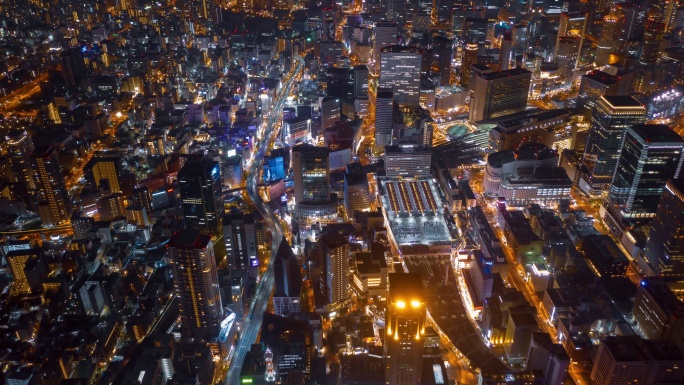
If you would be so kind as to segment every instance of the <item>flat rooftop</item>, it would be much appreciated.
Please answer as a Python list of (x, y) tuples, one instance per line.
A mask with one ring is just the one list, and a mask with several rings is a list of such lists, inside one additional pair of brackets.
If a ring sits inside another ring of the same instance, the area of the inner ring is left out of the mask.
[(684, 139), (667, 125), (663, 124), (636, 124), (631, 127), (632, 132), (633, 131), (648, 143), (683, 143)]
[(637, 100), (631, 96), (620, 96), (610, 95), (608, 96), (601, 96), (601, 98), (605, 99), (611, 106), (616, 107), (643, 107), (643, 105)]
[(531, 72), (529, 70), (521, 68), (516, 68), (497, 72), (482, 73), (477, 75), (487, 80), (495, 80), (502, 79), (510, 77), (523, 75), (527, 75), (531, 76)]

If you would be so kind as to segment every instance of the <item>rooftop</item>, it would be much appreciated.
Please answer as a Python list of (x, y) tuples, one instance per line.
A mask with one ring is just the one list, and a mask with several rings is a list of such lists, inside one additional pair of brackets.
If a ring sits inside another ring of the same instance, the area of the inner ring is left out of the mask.
[(585, 78), (607, 85), (613, 85), (618, 83), (619, 78), (602, 71), (594, 70), (583, 76)]
[(610, 106), (614, 108), (625, 107), (643, 107), (643, 105), (637, 100), (631, 96), (621, 96), (610, 95), (606, 96), (601, 96), (601, 99), (605, 100)]
[(477, 75), (487, 80), (495, 80), (507, 78), (511, 77), (524, 75), (531, 76), (531, 72), (529, 70), (521, 68), (516, 68), (497, 72), (481, 73)]
[(684, 139), (667, 125), (663, 124), (636, 124), (631, 127), (631, 130), (640, 137), (647, 143), (684, 143)]
[(420, 274), (402, 273), (391, 273), (388, 275), (389, 289), (389, 297), (393, 298), (414, 297), (418, 296), (423, 297), (422, 293), (424, 289), (422, 280)]

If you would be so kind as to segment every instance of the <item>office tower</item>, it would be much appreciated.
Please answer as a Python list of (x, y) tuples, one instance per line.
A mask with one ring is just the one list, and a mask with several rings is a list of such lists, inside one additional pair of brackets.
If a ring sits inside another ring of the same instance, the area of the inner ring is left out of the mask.
[(570, 363), (570, 358), (561, 344), (554, 344), (548, 334), (539, 332), (535, 332), (532, 336), (529, 349), (527, 356), (525, 370), (530, 371), (540, 371), (544, 373), (544, 377), (543, 385), (563, 385)]
[(595, 64), (598, 66), (603, 66), (609, 63), (610, 54), (614, 52), (618, 46), (619, 40), (619, 36), (621, 31), (619, 25), (619, 18), (613, 14), (604, 16), (602, 24), (600, 36), (597, 45), (595, 57)]
[(145, 208), (148, 215), (152, 215), (151, 214), (153, 210), (152, 203), (152, 198), (149, 191), (149, 187), (141, 187), (133, 189), (133, 194), (131, 197), (131, 204), (139, 205)]
[(454, 50), (453, 48), (454, 40), (443, 36), (437, 36), (433, 38), (432, 51), (432, 57), (431, 70), (441, 76), (441, 85), (447, 85), (451, 84), (451, 66)]
[(392, 141), (393, 124), (394, 94), (391, 88), (378, 88), (377, 92), (375, 110), (375, 144), (376, 152), (383, 151), (386, 145), (390, 145)]
[(525, 110), (527, 103), (529, 89), (531, 77), (531, 72), (525, 69), (519, 68), (504, 71), (485, 73), (480, 73), (475, 76), (474, 92), (470, 101), (469, 121), (476, 122), (485, 119), (493, 118), (511, 114)]
[(644, 22), (644, 12), (639, 4), (625, 2), (615, 4), (617, 11), (617, 15), (620, 21), (620, 27), (621, 31), (620, 35), (620, 39), (624, 41), (638, 38), (640, 33), (643, 32)]
[(419, 48), (408, 46), (395, 46), (384, 47), (381, 52), (381, 58), (379, 86), (392, 89), (394, 94), (394, 101), (401, 107), (419, 107), (422, 52)]
[(556, 45), (556, 50), (558, 47), (558, 41), (562, 38), (568, 36), (576, 36), (582, 38), (585, 32), (586, 28), (587, 18), (587, 14), (583, 13), (571, 13), (563, 12), (560, 16)]
[(129, 223), (135, 224), (138, 226), (149, 226), (150, 223), (147, 211), (143, 205), (132, 204), (126, 207), (125, 212), (126, 218)]
[(665, 24), (651, 20), (647, 20), (643, 36), (643, 42), (638, 62), (640, 66), (647, 67), (645, 68), (654, 67), (658, 62), (665, 31)]
[(223, 232), (227, 258), (228, 266), (233, 269), (247, 269), (258, 266), (258, 254), (257, 256), (258, 245), (256, 239), (256, 230), (254, 220), (254, 216), (250, 214), (239, 214), (237, 215), (228, 215), (223, 217)]
[(62, 72), (66, 85), (70, 87), (74, 87), (82, 84), (86, 81), (87, 72), (83, 56), (79, 48), (70, 48), (63, 52), (60, 57), (60, 61), (62, 69)]
[(684, 337), (684, 302), (679, 299), (662, 279), (653, 277), (654, 278), (642, 278), (633, 304), (632, 313), (637, 324), (640, 332), (646, 339), (660, 339), (665, 340), (669, 339), (681, 342)]
[(387, 178), (395, 178), (399, 177), (406, 178), (424, 178), (430, 176), (430, 171), (432, 155), (431, 146), (410, 144), (400, 144), (400, 145), (385, 146), (385, 173)]
[(382, 4), (386, 7), (386, 16), (388, 20), (396, 21), (399, 25), (403, 25), (407, 3), (406, 1), (402, 0), (384, 0)]
[(119, 155), (102, 152), (97, 152), (91, 159), (85, 167), (84, 172), (87, 178), (99, 188), (113, 192), (118, 192), (122, 191), (119, 181), (119, 177), (122, 170), (121, 159)]
[(321, 235), (320, 242), (324, 256), (324, 287), (327, 303), (334, 307), (342, 304), (349, 299), (349, 270), (350, 248), (349, 242), (341, 235), (336, 232), (328, 232)]
[[(353, 89), (349, 86), (353, 81), (353, 72), (350, 68), (344, 67), (331, 67), (327, 69), (326, 93), (328, 97), (333, 97), (341, 99), (344, 98), (349, 99), (353, 98)], [(284, 121), (289, 119), (284, 117)]]
[(644, 250), (645, 257), (656, 273), (664, 279), (673, 281), (684, 280), (684, 182), (670, 180), (666, 184), (655, 216), (652, 223)]
[(556, 63), (562, 78), (565, 80), (566, 84), (572, 83), (574, 80), (574, 73), (580, 52), (581, 44), (581, 38), (577, 36), (565, 36), (558, 39), (556, 47)]
[(477, 44), (467, 44), (464, 49), (464, 51), (461, 63), (460, 80), (460, 85), (467, 88), (469, 87), (469, 83), (471, 68), (471, 66), (477, 63), (478, 48)]
[(590, 374), (591, 383), (597, 385), (650, 384), (670, 384), (681, 383), (684, 378), (684, 364), (683, 353), (676, 341), (664, 341), (644, 340), (636, 336), (609, 336), (601, 341)]
[(108, 221), (125, 217), (124, 203), (124, 199), (122, 193), (116, 193), (110, 194), (97, 200), (97, 209), (99, 216), (100, 220), (104, 221)]
[(501, 70), (508, 70), (511, 65), (511, 55), (513, 54), (512, 49), (512, 35), (510, 32), (506, 32), (503, 36), (501, 43), (500, 62), (500, 66)]
[(367, 65), (357, 65), (352, 68), (353, 88), (353, 99), (368, 98), (368, 85), (369, 71)]
[(619, 79), (616, 77), (604, 72), (597, 70), (595, 70), (581, 76), (578, 96), (577, 101), (577, 107), (586, 117), (590, 117), (596, 102), (599, 97), (604, 96), (617, 95), (618, 91)]
[(283, 238), (275, 258), (274, 265), (274, 274), (275, 288), (273, 296), (274, 310), (275, 315), (286, 316), (301, 312), (301, 305), (300, 300), (302, 285), (302, 277), (300, 265), (291, 247), (285, 238)]
[(344, 176), (344, 201), (348, 216), (353, 217), (355, 211), (368, 211), (370, 208), (370, 197), (368, 179), (366, 173), (360, 163), (351, 163), (346, 166), (346, 172)]
[(646, 113), (646, 108), (631, 96), (602, 96), (598, 100), (592, 113), (591, 126), (584, 153), (584, 162), (588, 170), (587, 182), (592, 190), (592, 194), (598, 194), (612, 182), (626, 129), (632, 125), (644, 122)]
[(508, 319), (506, 323), (506, 328), (504, 340), (504, 347), (507, 359), (510, 364), (521, 364), (527, 357), (533, 333), (537, 331), (539, 327), (536, 320), (534, 308), (523, 307), (519, 309), (509, 309)]
[(34, 150), (31, 156), (31, 164), (37, 178), (37, 193), (40, 200), (46, 202), (49, 209), (49, 222), (54, 225), (60, 225), (69, 221), (71, 210), (70, 200), (64, 183), (64, 179), (60, 172), (60, 168), (56, 154), (53, 147)]
[(5, 259), (6, 259), (13, 277), (11, 292), (13, 294), (26, 294), (31, 293), (32, 289), (25, 272), (27, 266), (30, 260), (41, 257), (42, 252), (41, 249), (20, 249), (18, 250), (14, 250), (7, 252)]
[(655, 216), (662, 193), (667, 181), (671, 179), (679, 179), (683, 160), (684, 140), (676, 133), (666, 125), (646, 124), (636, 124), (627, 129), (610, 190), (610, 202), (619, 206), (622, 218), (651, 218)]
[(221, 191), (220, 165), (217, 161), (205, 159), (194, 155), (186, 163), (178, 173), (178, 179), (182, 204), (183, 217), (188, 226), (216, 235), (220, 232), (220, 224), (224, 211)]
[(340, 121), (341, 113), (341, 107), (340, 98), (329, 96), (322, 99), (321, 104), (322, 125), (321, 129), (325, 130), (334, 126), (338, 122)]
[(296, 146), (292, 149), (295, 199), (296, 204), (303, 202), (326, 202), (330, 197), (329, 149), (322, 147), (318, 147), (305, 144)]
[(423, 341), (426, 323), (426, 314), (425, 297), (422, 279), (419, 274), (410, 274), (390, 273), (388, 279), (389, 283), (387, 300), (386, 321), (387, 334), (385, 338), (385, 345), (386, 383), (394, 385), (413, 385), (419, 382), (422, 369)]
[(198, 338), (207, 340), (218, 337), (223, 310), (218, 283), (213, 244), (208, 234), (201, 234), (197, 229), (187, 228), (174, 233), (168, 245), (168, 254), (171, 264), (173, 275), (175, 290), (180, 302), (181, 329), (184, 339)]
[(381, 54), (382, 49), (388, 46), (396, 45), (398, 41), (397, 39), (398, 33), (396, 22), (380, 21), (375, 24), (374, 32), (375, 31), (373, 47), (373, 58), (375, 65), (375, 72), (377, 73), (380, 68)]
[(12, 173), (14, 177), (14, 181), (18, 182), (25, 192), (32, 192), (36, 187), (30, 160), (30, 156), (35, 148), (32, 139), (25, 130), (12, 130), (5, 137), (7, 154), (10, 160)]

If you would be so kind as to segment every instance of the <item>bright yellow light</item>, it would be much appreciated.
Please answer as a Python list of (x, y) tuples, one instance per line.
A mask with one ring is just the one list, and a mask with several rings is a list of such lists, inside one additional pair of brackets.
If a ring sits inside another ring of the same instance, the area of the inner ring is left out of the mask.
[(397, 301), (396, 304), (397, 308), (402, 309), (406, 307), (406, 303), (403, 301)]
[(420, 302), (416, 300), (412, 300), (411, 302), (411, 306), (414, 308), (417, 308), (421, 306), (421, 303)]

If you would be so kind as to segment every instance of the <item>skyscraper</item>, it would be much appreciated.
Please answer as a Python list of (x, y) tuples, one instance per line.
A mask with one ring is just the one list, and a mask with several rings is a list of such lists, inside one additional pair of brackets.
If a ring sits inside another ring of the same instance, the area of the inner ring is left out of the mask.
[(301, 144), (293, 148), (292, 152), (294, 177), (295, 203), (307, 201), (315, 201), (319, 202), (328, 200), (330, 188), (329, 161), (329, 150), (324, 147), (318, 147), (306, 144)]
[(596, 101), (600, 96), (611, 95), (616, 95), (618, 91), (619, 79), (616, 77), (604, 72), (598, 70), (594, 70), (586, 74), (581, 77), (577, 102), (577, 107), (586, 117), (590, 117), (596, 103)]
[(220, 224), (224, 210), (221, 195), (221, 187), (220, 166), (217, 161), (205, 159), (193, 155), (186, 163), (178, 173), (178, 177), (182, 206), (183, 216), (188, 226), (216, 235), (220, 232)]
[(30, 160), (30, 156), (35, 148), (32, 139), (25, 130), (12, 130), (6, 136), (6, 147), (10, 161), (13, 176), (18, 183), (29, 193), (33, 191), (36, 187)]
[(385, 146), (390, 145), (392, 140), (393, 122), (394, 94), (391, 88), (378, 88), (377, 92), (375, 110), (375, 142), (376, 152), (384, 150)]
[(102, 188), (103, 182), (111, 192), (118, 192), (122, 191), (119, 181), (119, 176), (122, 169), (120, 156), (116, 154), (111, 154), (104, 152), (97, 152), (91, 159), (85, 167), (84, 170), (86, 177), (92, 181), (97, 188)]
[(395, 178), (399, 177), (406, 178), (424, 178), (430, 176), (430, 171), (432, 155), (431, 147), (426, 145), (404, 144), (396, 145), (386, 146), (385, 151), (385, 173), (388, 178)]
[(559, 344), (554, 344), (550, 336), (546, 333), (537, 332), (533, 333), (527, 357), (525, 370), (530, 371), (542, 371), (544, 374), (544, 385), (562, 385), (567, 375), (567, 371), (570, 364), (570, 359), (563, 346)]
[(321, 236), (320, 241), (325, 258), (324, 259), (324, 283), (327, 302), (334, 307), (340, 305), (349, 299), (349, 270), (350, 248), (349, 242), (337, 232), (328, 232)]
[(604, 17), (601, 27), (601, 32), (597, 46), (595, 58), (595, 64), (598, 66), (603, 66), (608, 64), (611, 53), (617, 48), (619, 35), (621, 31), (619, 27), (619, 18), (615, 15), (611, 14)]
[(426, 323), (426, 310), (423, 283), (420, 274), (410, 274), (390, 273), (389, 278), (389, 283), (387, 300), (386, 321), (387, 334), (385, 341), (386, 384), (399, 385), (413, 385), (419, 382), (422, 368), (423, 342)]
[(397, 23), (389, 21), (380, 21), (375, 24), (374, 32), (375, 30), (373, 48), (373, 59), (375, 63), (375, 71), (377, 72), (380, 68), (381, 50), (386, 47), (397, 44)]
[(381, 59), (379, 85), (381, 87), (392, 88), (394, 95), (394, 100), (400, 107), (418, 107), (420, 95), (420, 80), (421, 74), (422, 52), (419, 48), (408, 46), (395, 46), (384, 47), (381, 52)]
[(591, 126), (584, 154), (584, 160), (588, 172), (585, 189), (589, 189), (592, 194), (597, 195), (602, 189), (606, 189), (611, 182), (614, 175), (626, 129), (632, 125), (644, 122), (646, 113), (645, 107), (631, 96), (603, 96), (598, 99), (591, 118)]
[(340, 99), (336, 97), (329, 96), (322, 99), (321, 104), (322, 125), (321, 129), (324, 130), (334, 126), (334, 124), (340, 121), (341, 113), (341, 104)]
[(493, 118), (510, 114), (522, 111), (526, 108), (531, 77), (531, 72), (525, 69), (519, 68), (504, 71), (485, 73), (478, 73), (475, 77), (475, 84), (473, 88), (474, 92), (470, 101), (469, 121), (476, 122), (485, 119)]
[(201, 234), (198, 230), (188, 228), (173, 234), (168, 246), (168, 253), (173, 273), (175, 290), (180, 301), (181, 327), (183, 337), (187, 339), (192, 338), (198, 338), (206, 341), (218, 337), (223, 311), (221, 297), (220, 297), (213, 245), (209, 234)]
[(460, 80), (460, 84), (464, 87), (469, 87), (470, 71), (471, 66), (477, 63), (478, 47), (476, 44), (467, 44), (464, 49), (463, 57), (461, 63)]
[(345, 207), (349, 216), (351, 217), (355, 211), (368, 211), (370, 208), (370, 199), (368, 179), (360, 163), (351, 163), (346, 166), (346, 172), (344, 176), (344, 199)]
[(653, 220), (644, 251), (647, 260), (657, 274), (667, 280), (684, 280), (684, 182), (670, 180), (665, 185), (656, 214)]
[(639, 58), (639, 65), (646, 67), (646, 68), (655, 66), (658, 62), (665, 31), (665, 25), (664, 23), (651, 20), (647, 20), (643, 36), (643, 42)]
[(572, 83), (574, 80), (574, 72), (580, 52), (581, 44), (581, 38), (578, 36), (565, 36), (558, 39), (556, 47), (556, 63), (563, 79), (565, 80), (566, 84)]
[(79, 48), (70, 48), (62, 53), (60, 57), (60, 61), (62, 68), (62, 72), (66, 85), (73, 87), (82, 84), (86, 79), (86, 69), (83, 56)]
[(454, 41), (444, 36), (436, 36), (433, 38), (432, 53), (432, 57), (431, 70), (434, 72), (439, 74), (441, 78), (441, 84), (446, 85), (451, 84), (451, 64), (453, 57), (454, 49), (453, 47)]
[(510, 67), (512, 51), (512, 35), (510, 32), (506, 32), (503, 36), (501, 43), (500, 66), (501, 70), (508, 70)]
[(223, 222), (223, 232), (226, 249), (226, 253), (228, 260), (228, 267), (236, 269), (247, 269), (258, 266), (256, 232), (254, 220), (254, 216), (249, 214), (244, 215), (229, 215), (224, 217)]
[(676, 133), (666, 125), (648, 124), (635, 124), (627, 130), (613, 180), (610, 189), (610, 202), (620, 208), (621, 218), (650, 218), (655, 216), (664, 187), (669, 179), (678, 179), (681, 172), (684, 147), (684, 140)]
[(70, 215), (70, 200), (64, 183), (64, 179), (61, 174), (60, 168), (54, 148), (50, 147), (36, 150), (31, 154), (31, 159), (32, 167), (36, 174), (38, 187), (37, 193), (41, 201), (46, 201), (50, 218), (49, 221), (52, 225), (58, 225), (68, 222)]

